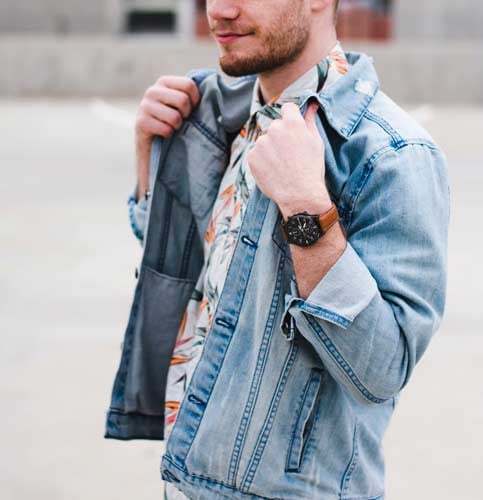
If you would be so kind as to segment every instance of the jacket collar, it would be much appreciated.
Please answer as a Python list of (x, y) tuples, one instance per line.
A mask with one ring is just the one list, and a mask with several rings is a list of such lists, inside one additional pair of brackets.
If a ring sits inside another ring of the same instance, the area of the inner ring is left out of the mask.
[[(372, 58), (362, 53), (354, 52), (344, 52), (351, 68), (345, 75), (319, 93), (315, 91), (306, 91), (299, 97), (299, 107), (304, 115), (309, 99), (316, 98), (330, 126), (343, 138), (348, 139), (356, 127), (379, 88), (379, 81), (374, 67)], [(206, 106), (212, 106), (218, 115), (217, 121), (228, 134), (238, 132), (249, 118), (251, 101), (257, 74), (240, 77), (227, 81), (223, 76), (212, 69), (189, 71), (188, 75), (198, 83), (202, 95), (209, 99), (202, 99), (202, 103), (206, 101)], [(202, 116), (207, 110), (200, 109), (198, 114)]]
[(331, 127), (341, 136), (348, 139), (361, 119), (365, 111), (379, 89), (379, 81), (371, 58), (365, 54), (353, 52), (346, 52), (345, 54), (350, 66), (348, 73), (318, 94), (311, 92), (305, 94), (301, 99), (299, 105), (302, 109), (311, 97), (316, 97)]

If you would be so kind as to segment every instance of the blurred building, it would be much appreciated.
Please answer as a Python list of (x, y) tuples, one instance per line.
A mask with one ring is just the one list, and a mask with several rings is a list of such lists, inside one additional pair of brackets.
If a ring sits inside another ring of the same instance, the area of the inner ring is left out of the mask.
[(91, 34), (155, 33), (179, 33), (189, 35), (194, 32), (196, 4), (195, 0), (99, 0), (95, 1), (75, 0), (0, 0), (0, 32), (11, 33)]
[[(208, 25), (205, 12), (206, 0), (99, 0), (95, 2), (79, 0), (2, 0), (0, 4), (0, 32), (28, 32), (62, 34), (95, 33), (120, 34), (125, 33), (170, 33), (183, 35), (187, 37), (205, 37), (209, 35)], [(341, 0), (339, 19), (339, 27), (342, 38), (367, 38), (386, 39), (391, 36), (390, 0)]]
[[(219, 56), (217, 45), (211, 41), (205, 14), (206, 0), (0, 0), (0, 96), (127, 96), (140, 95), (160, 74), (183, 74), (193, 67), (213, 67)], [(382, 84), (396, 100), (411, 102), (454, 102), (483, 103), (483, 75), (480, 64), (474, 62), (483, 60), (483, 2), (479, 0), (341, 0), (338, 18), (338, 33), (348, 50), (362, 50), (374, 58)], [(441, 71), (447, 68), (451, 61), (451, 71)]]
[[(92, 33), (100, 34), (159, 33), (173, 33), (188, 38), (209, 36), (205, 13), (205, 0), (99, 0), (95, 1), (75, 0), (0, 0), (0, 32), (69, 34)], [(450, 39), (483, 39), (483, 2), (476, 0), (386, 0), (341, 0), (338, 24), (340, 39), (367, 39), (372, 40), (407, 39), (445, 40)]]
[(409, 40), (436, 41), (440, 42), (470, 40), (483, 41), (483, 2), (479, 0), (395, 0), (394, 5), (395, 36), (398, 40)]

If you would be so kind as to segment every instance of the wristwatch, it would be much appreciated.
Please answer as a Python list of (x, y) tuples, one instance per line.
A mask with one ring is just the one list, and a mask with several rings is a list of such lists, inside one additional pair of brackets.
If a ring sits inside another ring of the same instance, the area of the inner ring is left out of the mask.
[(306, 211), (289, 216), (286, 221), (282, 221), (281, 223), (284, 236), (288, 243), (303, 247), (309, 246), (317, 242), (339, 219), (338, 211), (336, 206), (333, 202), (331, 208), (323, 214), (310, 214)]

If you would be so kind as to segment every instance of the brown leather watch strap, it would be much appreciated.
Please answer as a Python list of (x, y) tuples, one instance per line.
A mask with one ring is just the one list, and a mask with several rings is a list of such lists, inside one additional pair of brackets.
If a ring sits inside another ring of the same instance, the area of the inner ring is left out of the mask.
[(323, 214), (319, 214), (319, 223), (322, 230), (324, 234), (327, 232), (330, 227), (336, 223), (339, 219), (339, 214), (336, 206), (333, 202), (331, 208)]

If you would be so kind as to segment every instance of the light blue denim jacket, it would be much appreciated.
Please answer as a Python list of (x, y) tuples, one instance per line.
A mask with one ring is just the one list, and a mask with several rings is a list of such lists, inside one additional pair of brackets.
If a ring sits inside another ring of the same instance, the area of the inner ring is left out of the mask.
[[(161, 478), (175, 483), (190, 499), (255, 498), (279, 499), (364, 500), (384, 499), (384, 463), (382, 439), (399, 396), (441, 322), (445, 305), (448, 227), (450, 212), (450, 195), (445, 157), (429, 135), (380, 90), (372, 60), (364, 54), (346, 53), (352, 68), (345, 76), (320, 94), (308, 92), (299, 100), (303, 115), (311, 98), (320, 104), (317, 125), (326, 147), (326, 183), (349, 241), (343, 254), (304, 301), (298, 294), (290, 251), (281, 233), (279, 208), (256, 187), (251, 195), (211, 330), (181, 406), (161, 462)], [(215, 70), (203, 69), (188, 73), (198, 84), (202, 100), (181, 130), (168, 139), (154, 138), (151, 161), (151, 197), (145, 207), (130, 202), (131, 223), (143, 246), (143, 257), (107, 418), (105, 437), (119, 439), (163, 439), (164, 403), (167, 370), (181, 318), (203, 263), (203, 237), (229, 154), (230, 143), (248, 117), (255, 74), (227, 83)]]

